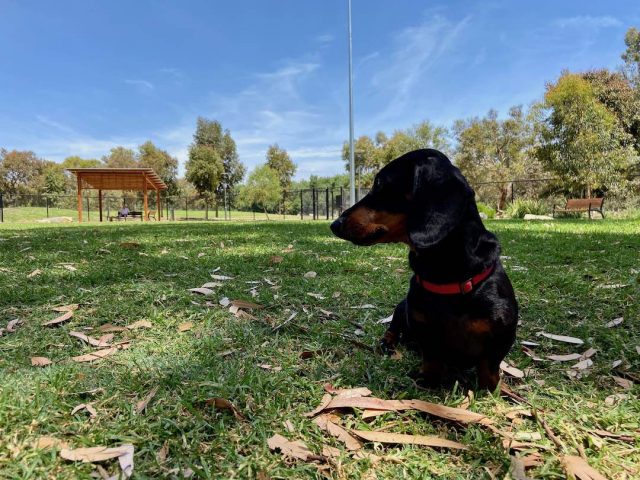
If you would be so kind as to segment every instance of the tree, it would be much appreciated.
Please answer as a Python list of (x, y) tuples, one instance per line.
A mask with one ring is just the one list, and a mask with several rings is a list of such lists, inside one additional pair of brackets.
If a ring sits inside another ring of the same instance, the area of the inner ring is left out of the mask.
[(78, 156), (68, 156), (61, 164), (64, 169), (73, 168), (95, 168), (103, 166), (100, 160), (94, 159), (84, 159)]
[[(390, 138), (382, 132), (377, 133), (374, 140), (367, 136), (361, 136), (354, 143), (354, 162), (361, 186), (370, 187), (376, 172), (385, 165), (404, 154), (417, 149), (426, 148), (435, 148), (446, 152), (449, 150), (448, 133), (446, 128), (433, 126), (430, 122), (424, 121), (405, 130), (396, 130)], [(346, 169), (349, 170), (349, 145), (346, 141), (343, 146), (342, 157), (346, 164)]]
[(630, 82), (622, 73), (616, 72), (612, 72), (606, 69), (598, 69), (585, 72), (579, 75), (588, 82), (589, 82), (598, 101), (604, 105), (609, 111), (615, 115), (620, 125), (629, 136), (627, 138), (633, 145), (640, 154), (640, 91), (634, 90), (633, 86)]
[(626, 50), (621, 56), (625, 63), (625, 72), (627, 76), (637, 88), (640, 88), (640, 31), (634, 27), (632, 27), (626, 32), (625, 39)]
[(175, 195), (177, 192), (177, 182), (178, 161), (167, 152), (156, 147), (150, 140), (139, 146), (138, 161), (139, 166), (152, 168), (161, 178), (168, 188), (168, 195)]
[(296, 173), (297, 167), (290, 157), (286, 150), (282, 149), (276, 144), (275, 144), (268, 147), (266, 157), (268, 166), (277, 172), (281, 189), (285, 191), (290, 189), (293, 175)]
[(490, 110), (484, 118), (475, 117), (470, 119), (455, 121), (453, 131), (457, 144), (453, 160), (473, 186), (485, 182), (496, 182), (498, 193), (496, 208), (500, 210), (504, 208), (509, 194), (514, 185), (509, 180), (536, 175), (540, 170), (539, 164), (531, 154), (533, 142), (533, 129), (531, 123), (520, 106), (510, 108), (507, 119), (499, 120), (496, 110)]
[[(237, 152), (235, 143), (228, 130), (224, 130), (219, 122), (199, 117), (191, 146), (189, 152), (189, 159), (186, 166), (187, 177), (196, 187), (200, 195), (208, 194), (213, 195), (219, 200), (224, 196), (225, 186), (232, 191), (243, 178), (245, 171), (244, 165), (240, 162)], [(211, 161), (217, 165), (206, 167), (202, 162)], [(204, 178), (199, 177), (204, 174)]]
[(624, 173), (637, 157), (631, 145), (629, 134), (625, 132), (615, 115), (611, 112), (599, 101), (591, 84), (579, 75), (564, 73), (555, 84), (548, 85), (543, 104), (539, 106), (539, 120), (537, 124), (537, 142), (536, 155), (545, 167), (560, 177), (569, 188), (575, 192), (586, 191), (586, 195), (590, 197), (594, 189), (611, 189), (621, 185), (624, 181)]
[(283, 214), (288, 208), (287, 195), (290, 191), (292, 182), (292, 178), (296, 171), (297, 167), (290, 157), (287, 151), (275, 144), (270, 146), (269, 146), (266, 154), (267, 164), (272, 169), (277, 172), (282, 193), (281, 209)]
[(268, 210), (276, 211), (282, 194), (278, 172), (267, 165), (263, 165), (254, 169), (250, 174), (245, 185), (240, 189), (240, 199), (242, 203), (248, 206), (256, 206), (263, 209), (268, 220)]
[(38, 158), (34, 152), (0, 149), (0, 190), (9, 195), (26, 194), (33, 194), (37, 193), (37, 186), (45, 166), (44, 161)]
[(41, 176), (40, 188), (44, 193), (54, 195), (65, 193), (68, 187), (67, 179), (64, 172), (64, 167), (60, 164), (45, 160)]
[(120, 146), (118, 146), (111, 149), (109, 154), (102, 157), (102, 162), (105, 167), (112, 168), (134, 168), (138, 166), (138, 163), (135, 152), (131, 149)]
[(189, 158), (186, 165), (186, 179), (193, 184), (196, 190), (201, 197), (205, 197), (212, 196), (220, 182), (224, 171), (224, 167), (221, 159), (217, 151), (211, 147), (205, 146), (199, 146), (191, 145), (189, 152)]

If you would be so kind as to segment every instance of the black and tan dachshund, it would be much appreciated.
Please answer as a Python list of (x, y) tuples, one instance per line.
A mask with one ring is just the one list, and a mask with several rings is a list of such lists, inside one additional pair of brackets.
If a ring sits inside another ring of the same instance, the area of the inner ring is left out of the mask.
[(372, 245), (378, 243), (402, 242), (410, 246), (409, 263), (414, 272), (406, 298), (395, 308), (392, 321), (381, 341), (382, 350), (392, 351), (399, 341), (415, 343), (421, 349), (423, 360), (420, 375), (427, 385), (439, 385), (446, 367), (476, 368), (479, 387), (495, 391), (500, 379), (500, 364), (515, 340), (518, 308), (513, 289), (500, 261), (500, 247), (497, 238), (484, 227), (476, 206), (474, 192), (461, 173), (443, 153), (429, 148), (408, 153), (394, 160), (379, 171), (369, 194), (343, 213), (330, 227), (334, 234), (357, 245)]

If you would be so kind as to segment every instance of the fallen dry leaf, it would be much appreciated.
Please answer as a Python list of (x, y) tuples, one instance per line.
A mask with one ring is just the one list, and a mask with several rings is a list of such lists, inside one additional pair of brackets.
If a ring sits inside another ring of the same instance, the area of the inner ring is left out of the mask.
[(178, 331), (180, 332), (184, 332), (189, 330), (193, 328), (194, 325), (193, 322), (183, 322), (185, 323), (181, 323), (178, 327)]
[(605, 404), (608, 406), (614, 406), (618, 401), (626, 399), (629, 396), (625, 394), (614, 394), (607, 396), (605, 399)]
[(630, 434), (622, 434), (614, 433), (604, 430), (596, 429), (591, 432), (603, 438), (611, 438), (616, 439), (627, 442), (635, 442), (634, 436)]
[(574, 344), (581, 345), (585, 342), (578, 338), (569, 336), (552, 334), (544, 332), (538, 332), (537, 335), (542, 336), (554, 340)]
[(324, 390), (329, 393), (333, 394), (347, 398), (362, 397), (370, 396), (373, 393), (366, 387), (349, 388), (345, 389), (341, 388), (336, 388), (331, 384), (329, 383), (324, 385)]
[(132, 249), (140, 247), (140, 243), (138, 242), (121, 242), (120, 245), (121, 248), (128, 249)]
[(391, 315), (387, 317), (377, 321), (376, 323), (379, 324), (384, 324), (391, 323), (392, 319), (393, 319), (393, 315)]
[(307, 279), (311, 279), (316, 278), (317, 274), (315, 271), (309, 271), (304, 274), (303, 277)]
[(53, 362), (49, 359), (45, 357), (31, 357), (31, 365), (34, 366), (44, 367), (45, 366), (51, 365)]
[(93, 406), (89, 403), (89, 404), (82, 403), (73, 408), (72, 412), (71, 410), (71, 415), (73, 415), (79, 411), (84, 409), (85, 410), (89, 413), (91, 417), (93, 417), (97, 416), (97, 412)]
[(231, 300), (230, 303), (233, 306), (240, 309), (259, 309), (264, 308), (263, 306), (258, 304), (242, 300)]
[(364, 304), (362, 305), (349, 307), (352, 309), (374, 309), (375, 307), (375, 305), (369, 304)]
[(125, 448), (125, 453), (118, 457), (118, 461), (121, 469), (125, 477), (129, 478), (132, 474), (134, 466), (134, 445), (124, 445), (120, 448)]
[(524, 378), (525, 375), (523, 371), (515, 367), (510, 365), (506, 362), (502, 361), (500, 365), (500, 369), (507, 374), (516, 378)]
[(139, 329), (140, 328), (152, 328), (152, 325), (153, 326), (151, 322), (147, 320), (140, 320), (126, 326), (126, 329), (131, 330)]
[(88, 344), (95, 347), (102, 347), (107, 346), (105, 342), (107, 342), (114, 337), (111, 333), (110, 337), (107, 335), (102, 336), (101, 339), (96, 339), (85, 334), (81, 332), (71, 331), (69, 335), (79, 339)]
[(337, 417), (330, 415), (324, 414), (315, 418), (313, 421), (316, 425), (345, 444), (346, 448), (353, 451), (363, 448), (361, 442), (354, 437), (346, 430), (335, 422)]
[(128, 329), (125, 327), (121, 326), (117, 326), (110, 324), (105, 324), (100, 326), (97, 330), (102, 333), (115, 332), (120, 332), (125, 331)]
[(289, 244), (286, 248), (282, 250), (282, 253), (290, 253), (294, 251), (293, 245), (291, 244)]
[(617, 376), (612, 376), (613, 380), (620, 386), (625, 389), (631, 389), (633, 386), (633, 382), (627, 379)]
[(586, 460), (578, 456), (564, 456), (560, 459), (569, 478), (575, 478), (579, 480), (608, 480), (596, 470), (588, 464)]
[(526, 475), (525, 470), (525, 466), (521, 459), (515, 456), (511, 456), (511, 460), (509, 472), (511, 480), (534, 480)]
[(324, 300), (326, 298), (321, 294), (311, 292), (307, 292), (307, 295), (320, 300)]
[(207, 399), (205, 403), (210, 406), (214, 407), (221, 410), (229, 410), (236, 418), (241, 419), (245, 419), (241, 412), (233, 405), (233, 403), (226, 399), (219, 397), (212, 397), (214, 398)]
[(13, 319), (7, 323), (6, 330), (6, 331), (10, 333), (14, 333), (18, 324), (22, 322), (21, 321), (20, 319)]
[(79, 304), (71, 304), (67, 305), (59, 306), (53, 308), (52, 310), (58, 312), (76, 311), (79, 307)]
[(200, 287), (209, 289), (216, 288), (222, 286), (222, 283), (216, 282), (207, 282)]
[(331, 402), (333, 398), (331, 394), (325, 394), (322, 398), (320, 404), (315, 409), (310, 412), (303, 414), (307, 417), (312, 417), (318, 414), (324, 410), (326, 409), (326, 408)]
[(48, 436), (41, 436), (35, 441), (34, 447), (38, 449), (47, 449), (51, 448), (60, 449), (66, 449), (69, 447), (67, 443), (61, 440)]
[(221, 281), (232, 280), (233, 278), (233, 277), (222, 275), (212, 274), (210, 275), (213, 280), (217, 280)]
[(65, 265), (61, 265), (61, 266), (69, 271), (73, 272), (77, 271), (77, 268), (75, 266), (68, 264), (63, 264)]
[(168, 455), (169, 451), (169, 446), (167, 441), (165, 441), (163, 445), (158, 452), (156, 456), (157, 459), (159, 463), (163, 463), (166, 459)]
[(109, 447), (101, 446), (73, 449), (61, 449), (60, 456), (65, 459), (72, 461), (80, 461), (86, 463), (99, 462), (119, 457), (128, 453), (133, 446), (131, 445), (122, 445), (118, 447)]
[(345, 397), (335, 396), (326, 407), (326, 409), (347, 408), (354, 408), (376, 410), (397, 411), (411, 409), (411, 406), (402, 401), (392, 400), (385, 400), (373, 397)]
[(70, 359), (76, 362), (84, 362), (99, 361), (106, 357), (112, 355), (119, 349), (115, 347), (111, 347), (111, 348), (100, 350), (87, 354), (79, 356), (73, 357)]
[(211, 295), (215, 292), (212, 289), (204, 287), (198, 287), (196, 288), (192, 288), (188, 290), (193, 293), (197, 293), (206, 296)]
[(611, 328), (621, 324), (624, 320), (624, 318), (623, 317), (619, 317), (612, 320), (605, 324), (606, 329), (607, 328)]
[(476, 423), (487, 424), (492, 423), (490, 419), (484, 415), (464, 409), (451, 407), (419, 400), (407, 400), (402, 402), (403, 404), (420, 411), (445, 419), (462, 423)]
[(277, 264), (281, 263), (284, 259), (283, 257), (279, 256), (271, 256), (269, 260), (271, 264)]
[(58, 325), (70, 319), (73, 315), (73, 311), (66, 311), (64, 314), (52, 320), (46, 322), (41, 325), (43, 326), (51, 326)]
[(581, 354), (577, 353), (570, 353), (572, 354), (558, 355), (549, 355), (545, 358), (547, 358), (554, 361), (561, 362), (572, 361), (577, 360), (581, 358)]
[(380, 416), (381, 416), (389, 412), (389, 411), (382, 410), (378, 410), (364, 409), (362, 415), (362, 419), (365, 420), (370, 418), (374, 418)]
[(27, 278), (32, 278), (34, 277), (42, 274), (42, 272), (40, 269), (36, 269), (27, 275)]
[(278, 450), (285, 456), (306, 461), (314, 455), (303, 442), (299, 440), (295, 441), (291, 441), (284, 437), (278, 434), (276, 434), (268, 439), (268, 446), (272, 451)]
[(140, 414), (141, 413), (145, 410), (148, 404), (153, 398), (156, 394), (158, 390), (159, 386), (156, 386), (141, 400), (136, 403), (136, 408), (135, 406), (136, 413)]
[(374, 442), (396, 444), (405, 444), (420, 445), (434, 447), (456, 449), (465, 450), (469, 449), (465, 445), (439, 437), (434, 436), (412, 435), (395, 433), (371, 431), (351, 430), (351, 433), (365, 440)]
[(587, 359), (581, 361), (571, 366), (572, 369), (581, 370), (585, 370), (592, 366), (593, 365), (593, 361), (591, 359), (587, 358)]

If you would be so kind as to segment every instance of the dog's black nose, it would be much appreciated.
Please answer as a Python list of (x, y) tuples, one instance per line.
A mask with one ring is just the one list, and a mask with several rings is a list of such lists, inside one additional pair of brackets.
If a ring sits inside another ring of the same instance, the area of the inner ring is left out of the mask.
[(336, 236), (340, 236), (340, 233), (342, 229), (344, 220), (342, 217), (340, 217), (334, 221), (330, 226), (330, 227), (332, 231)]

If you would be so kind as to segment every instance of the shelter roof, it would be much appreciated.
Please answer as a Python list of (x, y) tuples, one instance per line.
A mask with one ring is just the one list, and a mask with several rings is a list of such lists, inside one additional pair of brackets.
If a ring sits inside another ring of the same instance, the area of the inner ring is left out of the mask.
[(102, 190), (144, 190), (146, 181), (146, 188), (156, 190), (167, 190), (167, 186), (152, 168), (69, 168), (68, 171), (76, 175), (84, 184), (84, 188), (90, 188)]

